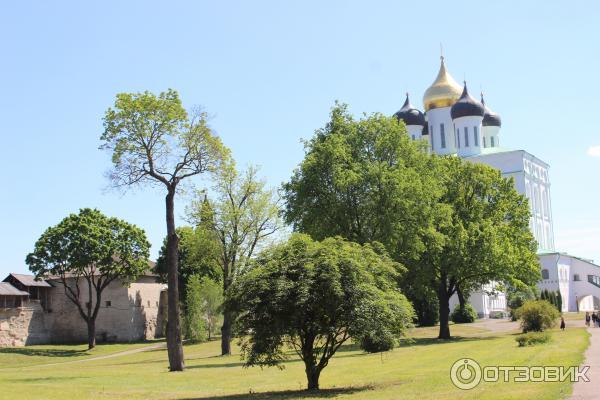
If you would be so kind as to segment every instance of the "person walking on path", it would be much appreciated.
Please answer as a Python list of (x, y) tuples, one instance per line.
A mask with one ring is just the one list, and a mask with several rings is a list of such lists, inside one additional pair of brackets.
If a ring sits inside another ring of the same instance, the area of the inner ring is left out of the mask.
[(596, 328), (597, 316), (595, 312), (592, 312), (591, 316), (592, 326)]
[(586, 312), (585, 319), (585, 323), (587, 327), (590, 327), (590, 318), (591, 320), (589, 312)]
[(561, 316), (560, 329), (564, 331), (566, 326), (565, 324), (564, 317)]

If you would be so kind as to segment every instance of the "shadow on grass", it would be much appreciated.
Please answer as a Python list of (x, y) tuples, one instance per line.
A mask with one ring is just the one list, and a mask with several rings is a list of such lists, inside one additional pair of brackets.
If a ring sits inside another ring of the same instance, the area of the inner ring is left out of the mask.
[(215, 368), (224, 368), (239, 367), (243, 367), (245, 363), (241, 362), (231, 362), (229, 363), (216, 363), (208, 364), (190, 365), (186, 365), (186, 369), (196, 369)]
[(90, 354), (87, 349), (80, 350), (62, 349), (42, 349), (22, 347), (18, 347), (14, 348), (0, 348), (0, 354), (16, 354), (28, 356), (57, 357), (77, 357), (86, 355)]
[(343, 395), (348, 395), (373, 389), (373, 386), (363, 386), (361, 387), (335, 388), (323, 389), (316, 391), (299, 390), (291, 391), (278, 391), (228, 395), (209, 397), (187, 398), (182, 398), (177, 400), (269, 400), (288, 399), (311, 398), (309, 399), (334, 398)]
[(399, 348), (406, 347), (419, 346), (440, 345), (449, 343), (481, 341), (497, 339), (498, 336), (469, 337), (468, 337), (454, 336), (449, 339), (427, 338), (409, 338), (401, 339)]
[(64, 376), (62, 377), (43, 377), (27, 378), (13, 379), (12, 382), (34, 383), (49, 382), (68, 381), (72, 381), (76, 379), (92, 379), (88, 377), (74, 376)]

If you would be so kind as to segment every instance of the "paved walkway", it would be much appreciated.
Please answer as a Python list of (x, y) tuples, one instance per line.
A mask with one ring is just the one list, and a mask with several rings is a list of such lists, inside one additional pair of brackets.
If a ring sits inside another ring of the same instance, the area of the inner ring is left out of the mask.
[[(570, 400), (579, 400), (600, 399), (600, 328), (588, 328), (588, 332), (590, 333), (590, 345), (587, 349), (584, 355), (585, 357), (583, 364), (590, 367), (587, 373), (590, 382), (576, 382), (573, 387), (573, 394)], [(584, 321), (567, 321), (567, 330), (571, 326), (584, 326)]]

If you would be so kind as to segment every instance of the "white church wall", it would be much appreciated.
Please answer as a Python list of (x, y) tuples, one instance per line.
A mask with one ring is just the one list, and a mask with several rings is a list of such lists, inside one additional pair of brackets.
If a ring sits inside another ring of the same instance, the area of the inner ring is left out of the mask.
[(499, 133), (500, 127), (494, 126), (482, 126), (483, 142), (483, 148), (500, 147), (499, 140)]
[[(539, 284), (540, 289), (556, 290), (560, 290), (563, 301), (563, 311), (575, 312), (578, 311), (591, 311), (600, 309), (600, 266), (596, 265), (591, 261), (578, 258), (567, 254), (554, 253), (540, 255), (540, 261), (542, 269), (542, 274), (545, 274), (544, 270), (548, 270), (548, 278), (542, 280)], [(596, 279), (596, 284), (589, 281)]]
[(559, 254), (539, 255), (542, 273), (542, 279), (538, 284), (539, 290), (560, 291), (563, 302), (562, 311), (569, 311), (571, 307), (574, 307), (574, 299), (570, 299), (570, 287), (569, 283), (570, 265), (570, 260), (561, 258)]
[[(487, 318), (495, 312), (505, 313), (507, 309), (507, 305), (505, 293), (501, 292), (495, 292), (491, 295), (492, 285), (485, 285), (482, 289), (471, 294), (468, 301), (476, 311), (478, 315), (478, 318)], [(458, 297), (455, 293), (450, 299), (449, 304), (451, 313), (459, 303)]]
[(483, 146), (481, 127), (482, 117), (478, 116), (466, 116), (455, 119), (454, 122), (455, 139), (458, 149), (458, 155), (461, 157), (467, 157), (479, 154), (481, 153)]
[(548, 251), (554, 251), (554, 239), (550, 195), (550, 185), (548, 173), (549, 166), (534, 156), (522, 150), (507, 151), (487, 153), (466, 158), (473, 162), (489, 165), (500, 170), (505, 177), (513, 177), (515, 181), (515, 187), (519, 193), (523, 194), (528, 198), (531, 213), (530, 228), (535, 238), (538, 242), (538, 249)]
[(422, 131), (423, 127), (422, 126), (414, 125), (407, 125), (406, 128), (407, 128), (407, 132), (409, 136), (413, 140), (420, 140), (422, 136)]
[(427, 117), (429, 128), (429, 138), (434, 152), (440, 155), (455, 154), (457, 150), (455, 141), (454, 128), (450, 113), (450, 107), (445, 107), (441, 108), (431, 109), (427, 112)]

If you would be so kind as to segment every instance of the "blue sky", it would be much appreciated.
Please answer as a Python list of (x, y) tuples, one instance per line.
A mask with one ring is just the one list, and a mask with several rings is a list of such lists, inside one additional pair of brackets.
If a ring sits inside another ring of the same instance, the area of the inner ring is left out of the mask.
[[(324, 1), (268, 2), (217, 1), (164, 2), (138, 1), (68, 2), (4, 2), (0, 16), (0, 141), (1, 155), (0, 238), (0, 275), (27, 270), (23, 260), (45, 228), (82, 207), (95, 207), (145, 228), (156, 255), (165, 232), (163, 192), (150, 189), (121, 194), (108, 190), (104, 173), (110, 167), (108, 154), (98, 150), (103, 114), (118, 92), (178, 89), (186, 106), (202, 105), (213, 116), (211, 124), (241, 165), (256, 164), (273, 187), (286, 180), (304, 155), (300, 141), (325, 123), (335, 99), (348, 103), (353, 114), (378, 111), (392, 115), (402, 104), (406, 90), (421, 109), (422, 94), (435, 77), (439, 66), (439, 46), (442, 41), (449, 71), (459, 82), (465, 77), (474, 93), (483, 87), (488, 105), (502, 116), (501, 144), (505, 147), (527, 150), (550, 164), (555, 235), (558, 249), (600, 261), (600, 217), (598, 213), (600, 158), (600, 121), (594, 117), (600, 107), (598, 2), (519, 1), (509, 2), (438, 2)], [(185, 200), (180, 198), (177, 211), (181, 217)]]

